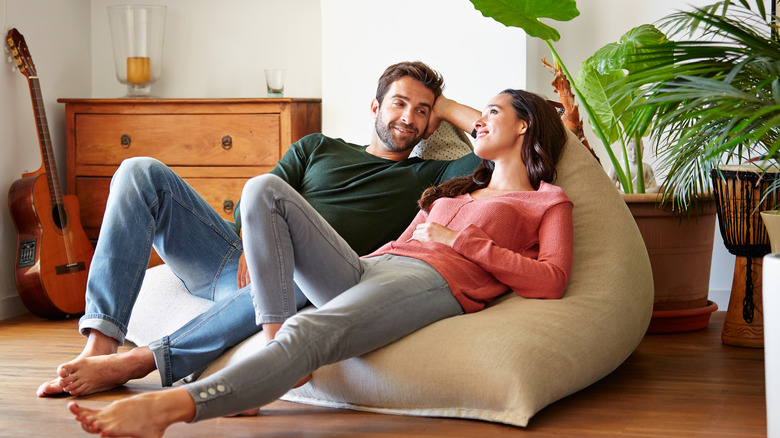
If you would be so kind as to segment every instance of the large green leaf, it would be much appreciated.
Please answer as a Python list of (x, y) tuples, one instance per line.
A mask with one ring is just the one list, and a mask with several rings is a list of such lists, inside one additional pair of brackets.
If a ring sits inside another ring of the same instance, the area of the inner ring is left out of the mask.
[(552, 27), (543, 23), (539, 18), (547, 18), (559, 21), (569, 21), (579, 15), (575, 0), (470, 0), (473, 4), (483, 15), (503, 24), (508, 27), (515, 27), (523, 29), (529, 36), (547, 40), (558, 41), (561, 35)]
[[(582, 64), (575, 83), (593, 109), (596, 117), (604, 130), (610, 144), (618, 140), (621, 134), (625, 135), (624, 142), (631, 138), (644, 135), (646, 125), (632, 120), (637, 113), (626, 111), (629, 103), (637, 98), (635, 93), (620, 93), (613, 85), (629, 73), (653, 66), (648, 57), (637, 57), (644, 46), (657, 46), (668, 42), (666, 36), (652, 25), (641, 25), (632, 29), (622, 36), (618, 42), (607, 44), (598, 50)], [(593, 124), (595, 120), (588, 120)]]
[[(582, 65), (575, 82), (584, 98), (589, 103), (603, 130), (608, 142), (606, 146), (610, 145), (618, 140), (620, 133), (618, 126), (619, 121), (627, 105), (627, 101), (623, 101), (619, 108), (610, 104), (610, 94), (608, 91), (608, 87), (623, 76), (621, 71), (614, 70), (607, 74), (602, 74), (597, 71), (592, 64), (585, 62)], [(595, 121), (588, 119), (592, 123)]]
[(586, 62), (591, 64), (602, 74), (608, 74), (617, 70), (637, 71), (649, 67), (648, 60), (642, 60), (641, 62), (633, 61), (637, 58), (630, 56), (635, 53), (644, 46), (661, 44), (668, 41), (665, 35), (653, 25), (645, 24), (634, 28), (630, 30), (620, 38), (619, 42), (608, 44), (595, 52)]

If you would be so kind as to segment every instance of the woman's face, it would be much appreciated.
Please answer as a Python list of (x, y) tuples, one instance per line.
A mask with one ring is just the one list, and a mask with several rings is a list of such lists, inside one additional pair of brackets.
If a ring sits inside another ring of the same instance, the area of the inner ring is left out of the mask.
[(527, 123), (517, 117), (514, 109), (511, 104), (513, 98), (507, 94), (500, 94), (490, 100), (483, 111), (482, 115), (474, 124), (477, 134), (475, 142), (475, 153), (481, 158), (495, 161), (509, 154), (518, 154), (522, 145), (523, 137), (527, 129)]

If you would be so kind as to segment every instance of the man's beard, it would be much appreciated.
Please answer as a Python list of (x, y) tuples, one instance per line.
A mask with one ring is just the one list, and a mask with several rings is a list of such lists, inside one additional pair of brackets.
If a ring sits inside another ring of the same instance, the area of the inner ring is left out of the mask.
[(401, 123), (395, 122), (385, 125), (383, 121), (380, 113), (377, 118), (375, 124), (375, 128), (378, 136), (388, 149), (394, 152), (401, 152), (409, 150), (416, 146), (422, 138), (423, 135), (421, 134), (412, 138), (406, 143), (397, 144), (392, 135), (393, 126), (397, 125), (404, 129), (415, 129)]

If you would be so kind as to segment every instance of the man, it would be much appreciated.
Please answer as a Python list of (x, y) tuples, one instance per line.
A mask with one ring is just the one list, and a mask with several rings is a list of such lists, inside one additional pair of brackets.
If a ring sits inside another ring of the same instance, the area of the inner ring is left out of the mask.
[[(40, 385), (37, 394), (43, 396), (65, 392), (78, 396), (108, 390), (158, 369), (165, 387), (204, 368), (228, 348), (258, 332), (240, 237), (240, 211), (236, 212), (237, 224), (226, 222), (193, 190), (161, 162), (148, 158), (136, 158), (125, 161), (115, 173), (87, 285), (87, 308), (79, 323), (80, 332), (88, 336), (86, 346), (77, 358), (58, 367), (58, 378)], [(399, 236), (417, 212), (416, 201), (424, 188), (454, 177), (471, 173), (480, 160), (473, 153), (452, 162), (428, 161), (408, 157), (415, 145), (444, 119), (469, 132), (480, 113), (441, 96), (442, 77), (422, 62), (392, 64), (380, 78), (371, 110), (376, 122), (369, 146), (363, 147), (314, 133), (293, 144), (272, 172), (288, 182), (362, 255)], [(121, 354), (116, 354), (125, 337), (127, 323), (144, 275), (152, 245), (191, 293), (216, 301), (210, 309), (167, 337)], [(300, 307), (306, 301), (287, 305)]]

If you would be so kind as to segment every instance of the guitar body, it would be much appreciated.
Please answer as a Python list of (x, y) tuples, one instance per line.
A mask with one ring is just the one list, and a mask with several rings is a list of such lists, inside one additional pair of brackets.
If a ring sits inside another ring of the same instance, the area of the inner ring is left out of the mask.
[(20, 178), (9, 189), (9, 206), (18, 237), (15, 266), (15, 277), (19, 294), (25, 307), (33, 314), (46, 318), (61, 318), (81, 314), (85, 308), (85, 296), (89, 266), (93, 255), (93, 248), (80, 223), (78, 200), (72, 195), (62, 196), (61, 208), (56, 208), (50, 194), (45, 172)]
[(69, 317), (84, 312), (88, 272), (94, 250), (81, 225), (77, 198), (73, 195), (63, 196), (60, 186), (38, 75), (23, 36), (13, 27), (8, 32), (6, 41), (20, 72), (28, 79), (43, 163), (38, 171), (25, 174), (10, 187), (9, 194), (9, 206), (18, 236), (15, 266), (15, 277), (18, 291), (23, 303), (32, 314), (47, 318)]

